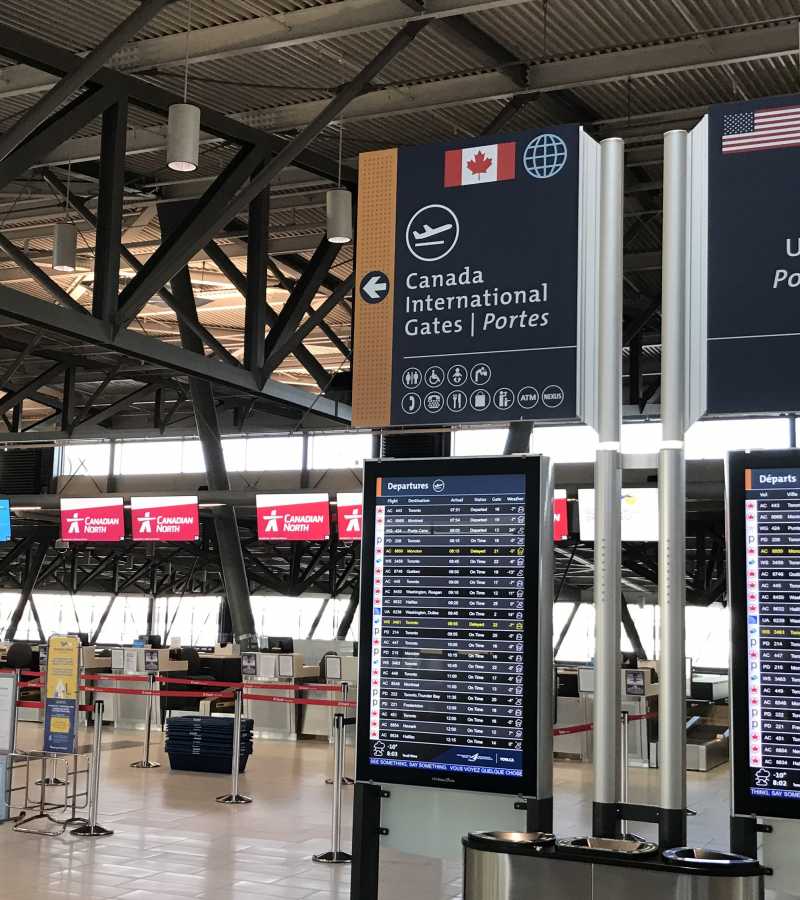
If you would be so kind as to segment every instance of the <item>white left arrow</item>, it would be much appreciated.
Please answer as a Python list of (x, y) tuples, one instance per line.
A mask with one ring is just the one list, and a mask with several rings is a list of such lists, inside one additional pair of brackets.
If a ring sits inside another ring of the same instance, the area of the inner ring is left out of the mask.
[(363, 293), (373, 300), (377, 299), (388, 290), (388, 283), (384, 281), (377, 275), (373, 275), (366, 281), (362, 287)]

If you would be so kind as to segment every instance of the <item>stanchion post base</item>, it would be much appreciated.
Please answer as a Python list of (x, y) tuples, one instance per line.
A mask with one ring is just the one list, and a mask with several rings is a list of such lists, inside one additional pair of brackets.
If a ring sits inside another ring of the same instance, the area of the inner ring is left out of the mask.
[(110, 836), (114, 834), (114, 830), (110, 830), (98, 825), (92, 826), (88, 824), (74, 829), (69, 833), (76, 836), (97, 837)]
[(216, 798), (216, 802), (231, 805), (240, 805), (252, 803), (252, 798), (239, 794), (230, 794), (222, 796)]
[(58, 787), (65, 786), (66, 782), (56, 777), (48, 777), (38, 780), (34, 783), (38, 786), (53, 787)]
[(352, 856), (349, 854), (341, 851), (337, 852), (331, 851), (320, 854), (316, 854), (311, 858), (315, 862), (329, 864), (346, 864), (352, 862)]
[(160, 763), (155, 762), (147, 760), (148, 761), (143, 761), (139, 760), (130, 764), (130, 767), (140, 769), (152, 769), (160, 767)]

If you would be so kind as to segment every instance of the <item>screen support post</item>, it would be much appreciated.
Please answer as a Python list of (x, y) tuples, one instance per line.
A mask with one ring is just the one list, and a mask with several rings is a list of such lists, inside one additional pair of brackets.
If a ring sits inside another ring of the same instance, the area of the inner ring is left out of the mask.
[(595, 662), (593, 835), (601, 837), (615, 837), (619, 832), (618, 802), (620, 798), (620, 682), (619, 678), (621, 610), (621, 521), (620, 517), (621, 465), (620, 445), (622, 412), (621, 403), (622, 309), (622, 223), (624, 168), (624, 142), (617, 137), (601, 142), (600, 257), (598, 327), (597, 414), (599, 440), (595, 466), (595, 567), (596, 651)]
[(664, 194), (662, 292), (662, 366), (661, 389), (662, 444), (659, 454), (658, 482), (659, 498), (659, 566), (660, 650), (659, 745), (660, 801), (659, 844), (669, 848), (686, 845), (686, 828), (685, 643), (685, 462), (684, 439), (686, 418), (685, 387), (686, 202), (687, 132), (673, 129), (664, 136)]

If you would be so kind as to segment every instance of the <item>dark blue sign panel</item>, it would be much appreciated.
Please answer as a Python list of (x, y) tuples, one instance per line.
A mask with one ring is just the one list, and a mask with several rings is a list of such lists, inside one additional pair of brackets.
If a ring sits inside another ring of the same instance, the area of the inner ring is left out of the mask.
[(800, 188), (800, 95), (713, 106), (709, 114), (708, 149), (709, 190), (707, 356), (707, 413), (730, 414), (791, 411), (800, 408), (800, 327), (797, 308), (800, 300), (800, 233), (797, 228), (797, 199)]
[(498, 137), (463, 140), (362, 155), (360, 165), (359, 234), (356, 258), (356, 331), (354, 365), (354, 424), (426, 425), (446, 423), (574, 419), (582, 415), (578, 373), (580, 257), (579, 177), (583, 147), (578, 126), (561, 126)]
[(538, 552), (539, 462), (535, 457), (518, 460), (425, 460), (366, 463), (365, 472), (361, 644), (358, 710), (358, 779), (526, 795), (536, 794)]
[(47, 698), (45, 702), (45, 727), (43, 749), (48, 752), (74, 753), (75, 749), (77, 730), (77, 699)]

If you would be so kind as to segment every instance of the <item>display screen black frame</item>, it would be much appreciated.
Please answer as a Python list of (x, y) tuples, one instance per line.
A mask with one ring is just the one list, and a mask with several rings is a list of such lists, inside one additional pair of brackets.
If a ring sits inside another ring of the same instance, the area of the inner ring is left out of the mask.
[[(363, 521), (360, 599), (360, 640), (356, 762), (356, 780), (363, 782), (420, 786), (532, 797), (537, 797), (538, 746), (539, 604), (541, 589), (539, 581), (541, 537), (542, 458), (538, 456), (514, 456), (510, 457), (405, 459), (365, 461), (363, 487)], [(521, 475), (525, 477), (525, 614), (523, 634), (523, 705), (522, 776), (518, 777), (373, 766), (369, 762), (369, 726), (372, 607), (372, 573), (374, 560), (376, 489), (377, 478), (396, 477)]]
[(789, 819), (800, 819), (800, 800), (754, 796), (750, 794), (749, 710), (746, 578), (745, 525), (745, 473), (747, 469), (800, 468), (800, 450), (784, 449), (764, 451), (738, 451), (729, 453), (726, 462), (726, 496), (728, 595), (731, 629), (730, 665), (732, 744), (732, 805), (734, 815), (751, 815)]

